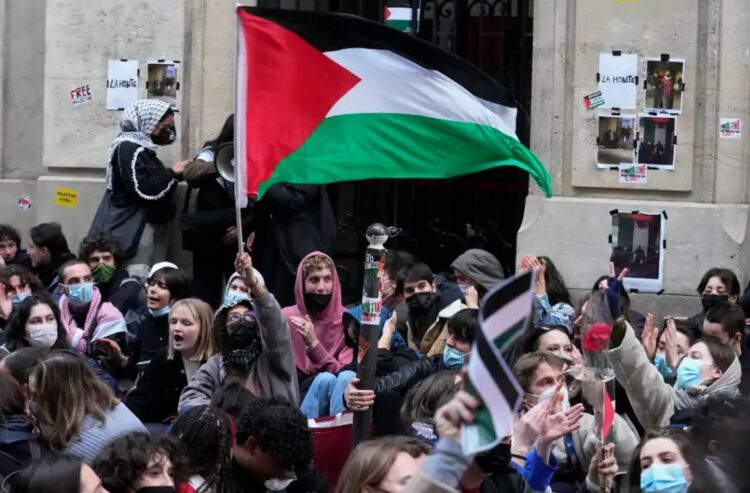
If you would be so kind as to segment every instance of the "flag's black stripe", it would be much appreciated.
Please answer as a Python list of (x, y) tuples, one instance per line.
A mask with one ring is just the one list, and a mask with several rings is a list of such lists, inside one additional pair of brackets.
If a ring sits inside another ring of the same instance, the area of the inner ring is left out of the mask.
[(527, 273), (517, 276), (498, 286), (486, 296), (483, 302), (481, 310), (481, 320), (486, 320), (503, 307), (531, 289), (531, 271)]
[(383, 24), (352, 15), (340, 14), (332, 14), (246, 7), (245, 9), (252, 14), (269, 20), (295, 33), (317, 49), (323, 52), (352, 48), (362, 48), (390, 50), (426, 68), (439, 71), (465, 88), (475, 96), (491, 102), (515, 108), (517, 107), (509, 91), (483, 71), (467, 61), (432, 44), (422, 40), (410, 34), (398, 32)]
[(420, 0), (387, 0), (386, 3), (388, 7), (395, 8), (412, 8), (419, 5), (418, 2)]
[(512, 382), (515, 381), (515, 377), (507, 372), (505, 370), (497, 359), (490, 346), (490, 342), (486, 338), (486, 337), (481, 329), (477, 335), (477, 353), (482, 363), (487, 369), (492, 376), (495, 382), (508, 402), (509, 407), (513, 409), (515, 404), (520, 396)]

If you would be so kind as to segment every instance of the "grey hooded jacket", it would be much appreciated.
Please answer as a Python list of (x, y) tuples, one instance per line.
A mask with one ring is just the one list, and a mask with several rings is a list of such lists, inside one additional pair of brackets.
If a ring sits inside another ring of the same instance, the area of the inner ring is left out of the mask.
[(469, 249), (455, 259), (451, 266), (451, 268), (474, 280), (486, 290), (488, 291), (505, 279), (504, 271), (500, 263), (495, 256), (485, 250), (477, 249)]

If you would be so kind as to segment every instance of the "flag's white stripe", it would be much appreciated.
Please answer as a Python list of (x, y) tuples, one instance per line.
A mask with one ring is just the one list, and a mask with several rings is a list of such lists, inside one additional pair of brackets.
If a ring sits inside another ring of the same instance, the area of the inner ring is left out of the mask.
[(485, 332), (490, 340), (493, 340), (514, 325), (521, 319), (529, 316), (531, 308), (532, 293), (528, 291), (520, 295), (485, 319), (483, 325)]
[(405, 21), (411, 20), (412, 16), (412, 9), (407, 7), (396, 7), (392, 8), (388, 8), (390, 15), (386, 22), (395, 21)]
[(510, 430), (513, 412), (506, 398), (500, 390), (491, 374), (478, 356), (477, 358), (471, 359), (468, 368), (468, 372), (470, 380), (475, 388), (478, 389), (485, 404), (490, 412), (492, 418), (495, 434), (498, 440), (502, 439)]
[(236, 70), (235, 91), (235, 133), (234, 137), (235, 163), (235, 186), (234, 186), (236, 201), (241, 208), (248, 206), (247, 185), (245, 178), (246, 162), (246, 142), (244, 137), (247, 135), (246, 122), (244, 117), (247, 113), (247, 79), (248, 75), (246, 43), (244, 32), (239, 15), (237, 15), (237, 41), (235, 66)]
[(460, 85), (440, 72), (426, 69), (390, 51), (359, 48), (349, 48), (324, 54), (356, 75), (362, 80), (336, 103), (328, 113), (327, 117), (351, 114), (374, 113), (386, 113), (407, 114), (489, 126), (515, 138), (516, 109), (499, 105), (477, 98)]

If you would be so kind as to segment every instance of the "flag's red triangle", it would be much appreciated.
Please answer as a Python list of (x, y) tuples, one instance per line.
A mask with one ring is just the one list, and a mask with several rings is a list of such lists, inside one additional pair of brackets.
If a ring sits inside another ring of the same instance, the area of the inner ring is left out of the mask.
[(277, 164), (301, 146), (315, 130), (335, 103), (360, 81), (358, 77), (333, 61), (296, 34), (273, 22), (240, 10), (239, 14), (246, 52), (245, 60), (247, 72), (247, 85), (244, 89), (246, 101), (246, 114), (236, 116), (245, 120), (246, 138), (247, 189), (249, 196), (257, 193), (259, 184), (271, 176)]
[(386, 6), (387, 7), (384, 7), (385, 12), (384, 13), (384, 20), (386, 21), (391, 17), (391, 13), (390, 9)]
[(609, 434), (614, 422), (615, 416), (615, 409), (614, 402), (607, 391), (606, 382), (603, 386), (603, 396), (602, 419), (601, 439), (603, 443)]

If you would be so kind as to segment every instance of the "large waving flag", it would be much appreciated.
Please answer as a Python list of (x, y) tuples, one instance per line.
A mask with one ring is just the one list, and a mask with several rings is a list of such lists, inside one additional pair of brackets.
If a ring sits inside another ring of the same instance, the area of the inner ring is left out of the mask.
[(471, 424), (462, 425), (462, 448), (466, 456), (491, 449), (500, 443), (503, 438), (510, 433), (513, 417), (518, 411), (522, 401), (523, 391), (502, 355), (518, 337), (523, 334), (531, 310), (534, 293), (534, 273), (525, 272), (506, 280), (491, 291), (483, 299), (479, 314), (481, 330), (476, 336), (468, 366), (468, 390), (480, 399), (481, 405), (475, 412), (475, 421)]
[(239, 7), (235, 148), (239, 197), (260, 196), (274, 183), (317, 184), (376, 178), (448, 178), (502, 166), (515, 166), (527, 170), (549, 197), (551, 193), (551, 178), (542, 164), (515, 136), (516, 109), (506, 89), (473, 65), (428, 43), (375, 22), (353, 16)]

